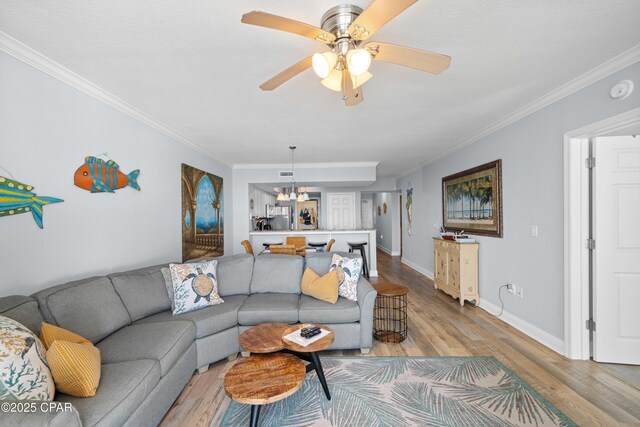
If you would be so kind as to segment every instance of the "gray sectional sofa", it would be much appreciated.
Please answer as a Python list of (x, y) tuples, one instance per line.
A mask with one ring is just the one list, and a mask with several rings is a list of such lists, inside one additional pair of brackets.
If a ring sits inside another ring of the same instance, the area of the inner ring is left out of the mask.
[(180, 315), (172, 315), (163, 276), (160, 270), (164, 265), (75, 281), (43, 290), (31, 296), (13, 296), (0, 298), (0, 314), (15, 319), (39, 335), (41, 322), (46, 321), (75, 332), (92, 341), (102, 352), (102, 377), (96, 396), (88, 398), (77, 398), (58, 393), (54, 400), (73, 404), (73, 410), (65, 413), (1, 414), (0, 426), (152, 426), (157, 425), (197, 369), (203, 370), (211, 363), (236, 355), (240, 351), (239, 334), (254, 325), (267, 322), (303, 323), (310, 322), (326, 324), (335, 331), (335, 340), (330, 349), (360, 349), (366, 353), (372, 346), (373, 310), (376, 292), (366, 279), (361, 278), (358, 287), (358, 302), (341, 299), (334, 305), (300, 294), (303, 269), (308, 266), (321, 275), (328, 271), (331, 253), (309, 253), (306, 258), (283, 255), (237, 255), (218, 258), (219, 291), (225, 303)]

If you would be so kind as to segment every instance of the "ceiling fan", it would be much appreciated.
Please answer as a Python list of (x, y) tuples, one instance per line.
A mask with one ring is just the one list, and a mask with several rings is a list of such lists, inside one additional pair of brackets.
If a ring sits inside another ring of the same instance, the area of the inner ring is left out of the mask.
[(315, 72), (322, 80), (322, 84), (332, 90), (341, 92), (346, 106), (357, 105), (363, 101), (362, 85), (373, 76), (368, 70), (372, 60), (384, 61), (413, 68), (434, 74), (439, 74), (448, 68), (451, 60), (449, 56), (397, 45), (367, 40), (378, 30), (418, 0), (375, 0), (364, 10), (357, 6), (348, 4), (336, 6), (330, 9), (323, 15), (320, 28), (287, 18), (259, 11), (250, 12), (243, 15), (241, 22), (288, 32), (312, 39), (327, 45), (330, 50), (312, 55), (293, 65), (262, 84), (260, 88), (266, 91), (272, 90), (309, 68), (313, 68)]

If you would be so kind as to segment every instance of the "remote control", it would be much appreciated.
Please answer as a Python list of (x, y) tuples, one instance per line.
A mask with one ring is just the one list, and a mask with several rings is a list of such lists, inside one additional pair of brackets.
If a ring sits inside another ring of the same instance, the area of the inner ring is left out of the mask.
[(307, 335), (312, 332), (317, 330), (320, 331), (320, 327), (316, 326), (309, 326), (301, 329), (301, 336), (303, 336)]
[(321, 333), (321, 330), (319, 329), (315, 329), (317, 330), (313, 330), (303, 335), (302, 336), (307, 339), (312, 338), (312, 337), (317, 335)]

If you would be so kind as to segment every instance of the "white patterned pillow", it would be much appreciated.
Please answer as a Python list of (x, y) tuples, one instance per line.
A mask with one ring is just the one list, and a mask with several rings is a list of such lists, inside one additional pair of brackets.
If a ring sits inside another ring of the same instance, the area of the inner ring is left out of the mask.
[(359, 280), (362, 266), (362, 258), (349, 258), (343, 257), (337, 254), (333, 254), (329, 271), (337, 270), (339, 282), (339, 286), (338, 291), (339, 295), (353, 301), (357, 301), (357, 284)]
[(33, 400), (52, 401), (55, 393), (55, 385), (49, 368), (46, 362), (44, 346), (35, 334), (21, 324), (7, 317), (0, 316), (0, 400)]
[(200, 263), (176, 264), (170, 264), (169, 268), (171, 273), (173, 288), (173, 314), (179, 314), (192, 311), (209, 306), (219, 304), (225, 301), (218, 295), (217, 271), (217, 260)]

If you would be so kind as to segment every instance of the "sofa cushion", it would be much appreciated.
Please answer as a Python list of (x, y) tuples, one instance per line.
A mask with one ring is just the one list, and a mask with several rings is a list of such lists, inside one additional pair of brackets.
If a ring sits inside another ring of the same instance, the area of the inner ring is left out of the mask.
[(333, 254), (337, 254), (343, 257), (352, 258), (360, 258), (360, 254), (345, 252), (318, 252), (314, 253), (308, 253), (305, 258), (305, 268), (310, 268), (319, 275), (321, 276), (329, 272), (331, 261)]
[(299, 321), (302, 323), (347, 323), (360, 321), (360, 309), (357, 303), (340, 296), (335, 304), (328, 303), (302, 294), (300, 299), (299, 310)]
[(69, 402), (78, 410), (84, 427), (101, 426), (115, 426), (122, 425), (145, 399), (153, 389), (160, 379), (160, 363), (156, 360), (143, 359), (102, 365), (102, 377), (96, 395), (90, 398), (78, 398), (60, 393), (56, 395), (56, 401)]
[(186, 320), (194, 322), (196, 329), (196, 338), (202, 338), (233, 327), (237, 325), (238, 311), (240, 307), (247, 297), (246, 295), (226, 296), (224, 304), (215, 305), (191, 312), (177, 315), (173, 315), (171, 311), (165, 311), (142, 319), (133, 324), (152, 323), (174, 321), (184, 321)]
[(298, 322), (298, 308), (300, 296), (297, 294), (253, 294), (247, 298), (238, 311), (238, 323), (241, 325), (257, 325), (262, 323), (275, 322), (280, 322), (292, 324)]
[(44, 319), (35, 299), (30, 297), (18, 295), (17, 295), (0, 298), (0, 315), (10, 318), (20, 323), (29, 329), (37, 335), (40, 333), (40, 326)]
[(37, 299), (46, 321), (52, 323), (76, 333), (95, 343), (121, 328), (131, 323), (130, 316), (108, 277), (94, 277), (45, 289), (32, 295)]
[(251, 285), (251, 294), (264, 293), (277, 293), (300, 294), (300, 289), (304, 262), (302, 257), (287, 255), (264, 254), (255, 258), (253, 274)]
[(132, 322), (147, 316), (166, 310), (171, 306), (163, 278), (160, 269), (169, 266), (165, 264), (131, 271), (113, 274), (108, 276), (130, 315)]
[(193, 322), (181, 321), (152, 323), (130, 325), (119, 330), (97, 344), (101, 354), (103, 363), (116, 363), (126, 361), (142, 359), (154, 359), (160, 361), (161, 377), (166, 374), (180, 357), (189, 347), (195, 339), (196, 328)]
[(218, 260), (218, 283), (220, 296), (224, 297), (230, 295), (249, 295), (253, 271), (254, 259), (253, 255), (247, 254), (239, 254), (235, 255), (211, 258), (204, 258), (187, 261), (188, 262), (201, 262), (211, 260)]

